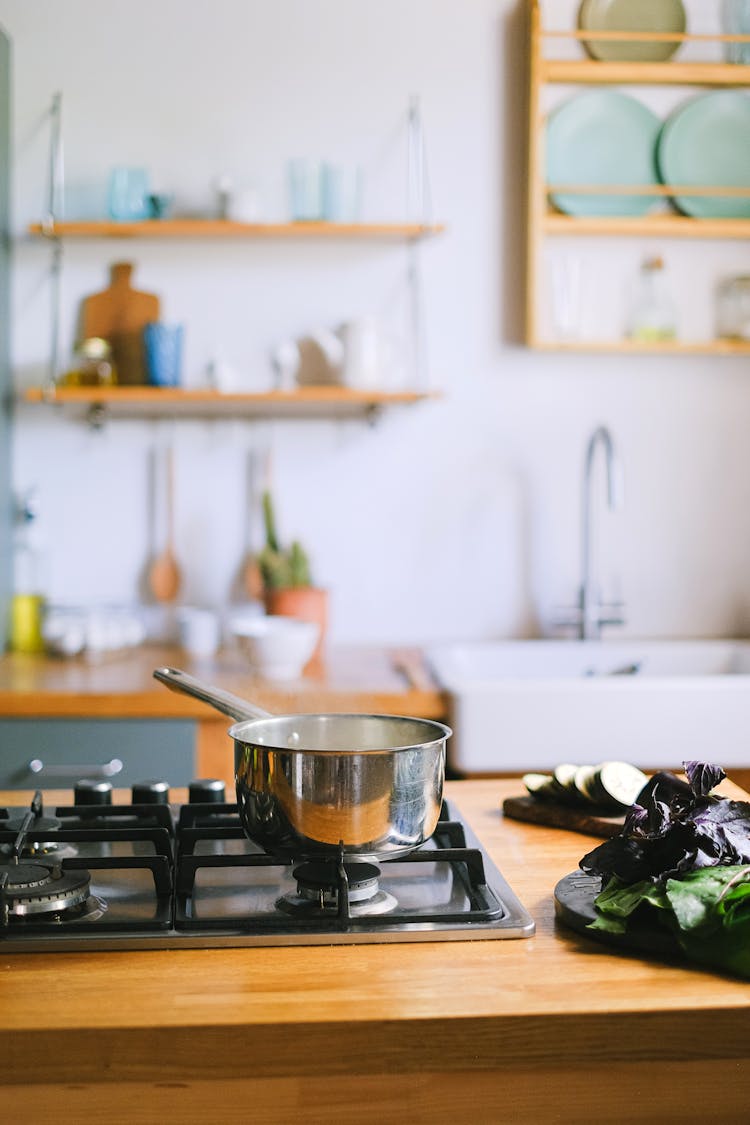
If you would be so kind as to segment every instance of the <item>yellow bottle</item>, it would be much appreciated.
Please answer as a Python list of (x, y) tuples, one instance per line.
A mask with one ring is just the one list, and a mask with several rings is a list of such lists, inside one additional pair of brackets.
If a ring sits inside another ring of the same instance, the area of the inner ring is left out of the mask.
[(37, 514), (32, 492), (24, 498), (17, 508), (17, 527), (14, 548), (14, 592), (11, 600), (9, 620), (9, 646), (11, 651), (21, 653), (38, 653), (44, 650), (43, 627), (45, 600), (43, 593), (41, 553), (33, 539), (32, 526)]
[(45, 649), (42, 631), (44, 608), (44, 598), (39, 594), (14, 594), (11, 599), (10, 614), (10, 649), (18, 653), (40, 653)]

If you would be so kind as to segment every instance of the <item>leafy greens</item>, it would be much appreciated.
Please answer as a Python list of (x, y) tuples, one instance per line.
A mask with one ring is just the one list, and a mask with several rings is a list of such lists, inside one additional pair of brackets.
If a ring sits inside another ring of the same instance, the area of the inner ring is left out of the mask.
[(579, 865), (588, 874), (601, 876), (603, 889), (595, 900), (597, 915), (589, 929), (622, 935), (652, 924), (668, 929), (689, 958), (750, 977), (750, 802), (737, 801), (713, 795), (713, 791), (726, 775), (721, 767), (689, 760), (684, 765), (687, 782), (668, 772), (655, 773), (627, 814), (622, 832), (585, 855)]

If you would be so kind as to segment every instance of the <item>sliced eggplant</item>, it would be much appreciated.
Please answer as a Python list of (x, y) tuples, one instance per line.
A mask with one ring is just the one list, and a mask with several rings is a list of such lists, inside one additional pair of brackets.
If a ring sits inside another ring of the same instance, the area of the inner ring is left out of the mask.
[(601, 792), (605, 801), (623, 810), (630, 809), (648, 780), (647, 776), (639, 769), (629, 763), (618, 761), (609, 761), (601, 764), (598, 772), (597, 787)]
[(553, 774), (554, 779), (561, 787), (572, 795), (577, 796), (577, 791), (575, 783), (575, 777), (579, 767), (571, 763), (562, 763), (555, 767)]
[(527, 790), (530, 795), (539, 799), (546, 800), (552, 799), (554, 778), (551, 774), (535, 773), (534, 772), (523, 775), (522, 780)]
[(575, 787), (584, 802), (591, 803), (597, 803), (593, 794), (593, 788), (599, 767), (598, 765), (585, 765), (579, 767), (576, 772), (575, 779)]

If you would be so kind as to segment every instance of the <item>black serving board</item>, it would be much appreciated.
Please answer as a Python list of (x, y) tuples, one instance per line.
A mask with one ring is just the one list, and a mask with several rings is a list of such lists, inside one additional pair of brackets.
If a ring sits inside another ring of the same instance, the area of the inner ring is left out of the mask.
[(560, 880), (554, 889), (554, 901), (556, 917), (563, 924), (590, 938), (623, 948), (659, 954), (683, 955), (676, 940), (666, 929), (653, 925), (631, 925), (626, 934), (614, 934), (603, 931), (586, 929), (596, 916), (594, 901), (601, 889), (601, 877), (588, 875), (579, 869)]

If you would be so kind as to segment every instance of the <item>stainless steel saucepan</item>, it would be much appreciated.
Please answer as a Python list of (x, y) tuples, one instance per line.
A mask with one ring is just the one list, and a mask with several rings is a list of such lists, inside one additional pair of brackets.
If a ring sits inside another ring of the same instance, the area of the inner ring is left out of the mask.
[(238, 721), (227, 732), (234, 739), (236, 791), (240, 817), (247, 836), (272, 855), (285, 860), (336, 858), (343, 851), (347, 860), (379, 861), (407, 854), (430, 838), (439, 819), (445, 770), (446, 743), (452, 729), (439, 722), (391, 715), (361, 714), (306, 714), (275, 716), (226, 691), (209, 686), (179, 670), (160, 667), (153, 675), (171, 689), (197, 698)]

